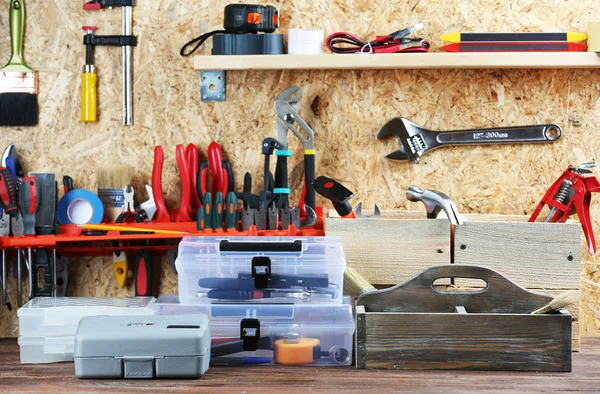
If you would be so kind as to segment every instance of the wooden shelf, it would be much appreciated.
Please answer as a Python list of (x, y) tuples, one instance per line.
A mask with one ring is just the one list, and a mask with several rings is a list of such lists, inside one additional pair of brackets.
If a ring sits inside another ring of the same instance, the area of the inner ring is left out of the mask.
[(319, 55), (237, 55), (233, 56), (213, 55), (194, 56), (194, 68), (198, 70), (289, 70), (293, 69), (316, 70), (369, 69), (463, 69), (506, 68), (600, 68), (600, 54), (585, 52), (534, 52), (524, 53), (520, 52), (488, 53), (429, 53), (381, 54), (373, 55), (366, 54), (340, 55), (327, 54)]

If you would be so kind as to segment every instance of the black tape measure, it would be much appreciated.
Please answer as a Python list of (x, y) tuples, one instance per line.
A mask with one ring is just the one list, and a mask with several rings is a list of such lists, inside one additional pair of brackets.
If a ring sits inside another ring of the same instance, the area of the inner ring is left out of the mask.
[(188, 56), (195, 52), (209, 37), (219, 33), (241, 34), (254, 33), (273, 33), (279, 26), (279, 15), (277, 10), (274, 6), (269, 6), (242, 4), (230, 4), (225, 7), (224, 12), (224, 22), (223, 24), (224, 30), (217, 30), (209, 32), (195, 38), (184, 45), (180, 52), (180, 56)]

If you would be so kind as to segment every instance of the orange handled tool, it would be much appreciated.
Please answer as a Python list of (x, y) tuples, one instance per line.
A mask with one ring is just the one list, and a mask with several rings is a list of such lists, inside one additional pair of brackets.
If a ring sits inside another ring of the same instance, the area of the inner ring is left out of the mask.
[(208, 158), (212, 180), (212, 185), (211, 192), (214, 197), (218, 191), (223, 193), (224, 189), (223, 188), (226, 181), (223, 176), (222, 161), (222, 154), (221, 149), (219, 144), (213, 141), (209, 144), (208, 151)]
[(152, 190), (156, 208), (156, 222), (171, 222), (170, 217), (164, 199), (162, 191), (162, 171), (164, 160), (164, 154), (162, 146), (156, 146), (154, 152), (154, 161), (152, 175)]
[(174, 222), (187, 222), (192, 221), (191, 216), (191, 185), (190, 174), (184, 146), (179, 143), (176, 147), (176, 159), (180, 173), (181, 183), (181, 196), (179, 208), (174, 211), (172, 218)]

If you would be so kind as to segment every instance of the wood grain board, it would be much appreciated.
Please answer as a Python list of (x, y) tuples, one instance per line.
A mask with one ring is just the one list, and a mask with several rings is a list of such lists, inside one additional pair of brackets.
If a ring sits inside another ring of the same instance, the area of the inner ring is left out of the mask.
[(374, 313), (363, 313), (357, 308), (357, 367), (372, 369), (448, 369), (493, 370), (548, 371), (571, 372), (571, 315), (520, 315), (472, 314)]
[(392, 54), (384, 54), (372, 55), (367, 54), (350, 56), (326, 54), (320, 55), (276, 55), (264, 56), (260, 55), (228, 56), (194, 56), (194, 68), (198, 70), (297, 70), (301, 69), (316, 70), (373, 69), (489, 69), (498, 68), (502, 69), (515, 68), (600, 68), (600, 56), (594, 53), (579, 52), (569, 53), (539, 53), (415, 53), (408, 56), (399, 56)]
[[(461, 264), (482, 265), (500, 271), (506, 276), (516, 281), (521, 285), (528, 288), (561, 289), (578, 289), (581, 284), (581, 226), (577, 223), (556, 224), (552, 223), (527, 223), (481, 222), (470, 221), (455, 227), (455, 246), (454, 263)], [(473, 282), (458, 280), (456, 284), (462, 286), (472, 286)]]
[(372, 284), (390, 284), (401, 283), (429, 267), (433, 265), (450, 264), (450, 228), (446, 219), (432, 220), (423, 219), (419, 220), (375, 219), (364, 218), (356, 219), (329, 218), (326, 222), (326, 235), (331, 236), (337, 236), (342, 237), (347, 264), (356, 269)]
[(68, 393), (125, 392), (131, 393), (150, 392), (187, 393), (192, 392), (215, 393), (219, 392), (270, 393), (329, 393), (333, 392), (344, 393), (386, 392), (400, 390), (415, 393), (443, 392), (448, 393), (480, 393), (563, 392), (588, 393), (597, 391), (597, 380), (600, 373), (600, 338), (584, 338), (582, 352), (573, 354), (573, 369), (570, 373), (518, 372), (444, 371), (420, 370), (356, 370), (355, 366), (341, 367), (247, 366), (239, 367), (211, 367), (205, 376), (196, 380), (80, 380), (75, 378), (73, 363), (65, 363), (34, 365), (19, 365), (19, 350), (16, 339), (0, 339), (0, 391), (4, 393), (44, 392)]

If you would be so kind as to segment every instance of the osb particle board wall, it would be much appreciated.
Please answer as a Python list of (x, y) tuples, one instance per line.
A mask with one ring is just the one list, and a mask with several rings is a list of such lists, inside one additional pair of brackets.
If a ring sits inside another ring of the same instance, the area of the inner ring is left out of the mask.
[[(45, 171), (72, 175), (77, 187), (96, 189), (96, 167), (125, 162), (138, 167), (137, 188), (144, 198), (142, 184), (150, 179), (154, 145), (163, 145), (166, 155), (163, 185), (170, 208), (178, 205), (179, 185), (174, 156), (175, 144), (193, 142), (204, 150), (212, 139), (219, 142), (234, 166), (237, 189), (246, 170), (258, 177), (263, 164), (259, 149), (263, 137), (275, 134), (273, 99), (280, 91), (294, 84), (303, 87), (304, 99), (300, 112), (316, 131), (318, 173), (337, 178), (356, 192), (356, 200), (370, 206), (376, 201), (383, 209), (405, 209), (410, 206), (403, 193), (410, 184), (437, 189), (451, 196), (463, 213), (529, 214), (547, 187), (568, 165), (598, 159), (600, 116), (600, 70), (477, 70), (302, 72), (229, 72), (226, 103), (204, 104), (199, 101), (198, 73), (192, 69), (191, 59), (178, 56), (181, 45), (197, 34), (222, 27), (222, 9), (229, 1), (139, 0), (134, 10), (134, 32), (140, 43), (134, 50), (134, 99), (135, 127), (121, 127), (121, 60), (119, 48), (97, 48), (96, 65), (99, 81), (99, 123), (83, 125), (79, 120), (80, 76), (84, 59), (81, 25), (96, 24), (99, 34), (120, 34), (121, 10), (82, 11), (82, 1), (27, 1), (26, 58), (29, 64), (40, 71), (40, 124), (34, 128), (0, 130), (2, 146), (15, 142), (27, 171)], [(420, 34), (432, 40), (432, 50), (438, 50), (440, 33), (459, 31), (585, 31), (588, 20), (600, 20), (600, 11), (595, 0), (477, 0), (411, 1), (333, 0), (317, 2), (299, 0), (266, 2), (280, 8), (283, 34), (289, 27), (322, 28), (326, 34), (344, 30), (368, 38), (423, 21), (426, 27)], [(377, 142), (373, 137), (380, 126), (390, 118), (400, 115), (428, 128), (439, 130), (556, 122), (563, 127), (564, 137), (555, 145), (504, 146), (442, 149), (429, 153), (419, 165), (392, 163), (382, 157), (398, 146), (396, 141)], [(69, 295), (130, 295), (133, 288), (119, 289), (114, 279), (110, 259), (71, 259)], [(582, 319), (583, 335), (600, 335), (600, 274), (598, 260), (584, 253)], [(7, 59), (10, 53), (8, 17), (8, 0), (0, 4), (0, 57)], [(302, 179), (301, 147), (292, 137), (291, 146), (295, 153), (290, 178), (296, 200)], [(17, 335), (16, 314), (0, 309), (0, 336)], [(160, 293), (176, 292), (176, 280), (164, 261)], [(600, 200), (592, 201), (593, 226), (600, 231)], [(14, 301), (15, 282), (11, 280), (11, 296)]]

